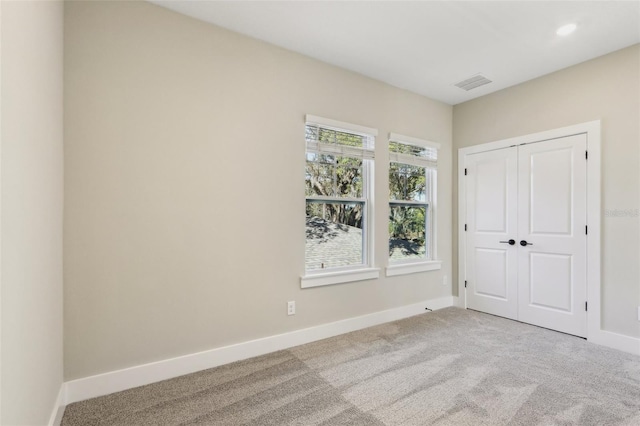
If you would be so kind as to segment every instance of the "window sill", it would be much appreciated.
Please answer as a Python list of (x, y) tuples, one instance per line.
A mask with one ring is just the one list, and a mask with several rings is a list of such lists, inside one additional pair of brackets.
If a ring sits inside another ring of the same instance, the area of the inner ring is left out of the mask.
[(301, 277), (301, 288), (308, 288), (331, 285), (379, 278), (380, 272), (380, 268), (365, 268), (353, 270), (329, 272), (305, 275)]
[(403, 275), (436, 270), (440, 270), (442, 266), (442, 260), (433, 260), (429, 261), (414, 263), (409, 263), (393, 264), (386, 267), (386, 276), (392, 276)]

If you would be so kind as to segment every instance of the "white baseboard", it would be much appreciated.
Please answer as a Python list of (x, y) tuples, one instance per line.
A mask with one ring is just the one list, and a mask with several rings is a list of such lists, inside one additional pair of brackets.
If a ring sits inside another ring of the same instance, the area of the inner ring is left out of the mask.
[(64, 412), (65, 404), (65, 388), (66, 384), (63, 383), (60, 389), (47, 426), (60, 426)]
[(590, 333), (588, 340), (593, 343), (616, 349), (636, 355), (640, 355), (640, 339), (603, 330), (598, 330), (593, 337)]
[(330, 323), (206, 351), (146, 364), (66, 382), (64, 386), (64, 403), (68, 404), (176, 377), (233, 362), (281, 350), (388, 322), (428, 312), (424, 308), (435, 310), (453, 306), (453, 295), (414, 304)]

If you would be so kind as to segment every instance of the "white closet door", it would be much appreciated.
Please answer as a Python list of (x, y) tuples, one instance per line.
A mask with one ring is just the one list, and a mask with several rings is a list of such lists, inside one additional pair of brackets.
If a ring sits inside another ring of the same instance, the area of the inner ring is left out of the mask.
[(517, 148), (507, 148), (466, 156), (467, 250), (466, 256), (467, 278), (467, 304), (469, 308), (517, 320), (518, 299), (517, 294), (517, 245), (510, 245), (508, 241), (517, 239)]
[(586, 336), (586, 234), (586, 134), (519, 146), (518, 161), (518, 300), (518, 320), (579, 336)]

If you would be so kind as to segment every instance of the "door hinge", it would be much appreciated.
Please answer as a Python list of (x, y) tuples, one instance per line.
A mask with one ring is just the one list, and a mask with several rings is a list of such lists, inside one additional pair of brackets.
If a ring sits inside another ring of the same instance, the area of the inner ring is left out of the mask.
[(588, 311), (588, 303), (589, 302), (585, 301), (585, 311)]
[(465, 279), (464, 287), (467, 288), (467, 282)]
[(465, 233), (467, 230), (467, 224), (465, 224), (464, 227)]
[(464, 175), (466, 176), (468, 172), (466, 167), (464, 170)]
[(589, 226), (585, 225), (585, 234), (588, 235), (588, 227)]
[(585, 151), (585, 159), (588, 160), (588, 151)]

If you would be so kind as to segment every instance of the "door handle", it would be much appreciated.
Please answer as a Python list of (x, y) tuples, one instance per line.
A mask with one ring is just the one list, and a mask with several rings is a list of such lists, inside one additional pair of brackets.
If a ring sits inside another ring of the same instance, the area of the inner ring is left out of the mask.
[(515, 245), (516, 241), (512, 239), (511, 239), (507, 241), (500, 241), (500, 243), (506, 243), (510, 245)]
[(525, 240), (521, 240), (520, 243), (520, 245), (524, 247), (528, 245), (534, 245), (531, 243), (529, 243)]

